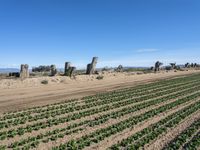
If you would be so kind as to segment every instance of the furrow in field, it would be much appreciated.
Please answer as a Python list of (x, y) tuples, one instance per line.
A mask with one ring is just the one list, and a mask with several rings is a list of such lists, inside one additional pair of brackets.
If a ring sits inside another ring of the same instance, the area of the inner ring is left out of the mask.
[[(39, 117), (42, 112), (44, 114), (46, 112), (51, 113), (54, 111), (52, 110), (64, 109), (69, 109), (76, 106), (78, 102), (73, 102), (73, 103), (69, 105), (69, 104), (57, 106), (58, 107), (53, 106), (51, 107), (47, 107), (47, 108), (42, 110), (40, 109), (35, 112), (20, 113), (7, 115), (4, 115), (0, 120), (8, 120), (14, 116), (16, 116), (16, 119), (22, 119), (24, 115), (25, 116), (27, 117), (27, 116), (32, 118), (34, 114), (38, 114)], [(153, 92), (159, 91), (157, 90), (162, 89), (164, 88), (167, 89), (167, 87), (170, 88), (174, 85), (184, 85), (188, 83), (192, 83), (193, 82), (189, 80), (189, 82), (185, 82), (185, 83), (180, 82), (171, 84), (172, 83), (167, 83), (167, 85), (163, 85), (162, 88), (154, 88), (150, 86), (150, 91), (146, 90), (145, 91), (140, 89), (141, 93), (136, 91), (140, 91), (138, 90), (134, 90), (137, 92), (131, 91), (133, 90), (128, 90), (128, 94), (127, 92), (129, 98), (132, 97), (141, 95), (145, 92), (149, 92), (150, 94), (151, 90)], [(110, 95), (113, 97), (109, 98), (104, 96), (103, 98), (106, 99), (102, 102), (108, 102), (108, 100), (113, 99), (119, 94), (122, 95), (122, 99), (125, 94), (126, 96), (126, 91), (125, 93), (113, 92), (115, 93)], [(91, 104), (89, 105), (95, 105), (95, 103), (100, 103), (101, 105), (101, 101), (97, 102), (96, 100), (94, 104), (94, 102)], [(80, 103), (79, 106), (84, 105), (84, 103)], [(121, 97), (117, 97), (118, 100)], [(61, 111), (63, 110), (59, 110)], [(148, 93), (145, 93), (146, 94)], [(7, 118), (9, 119), (6, 119)]]
[[(169, 88), (165, 88), (157, 90), (147, 93), (142, 93), (141, 96), (135, 97), (130, 96), (132, 95), (125, 97), (120, 97), (116, 99), (109, 100), (105, 99), (104, 101), (99, 103), (97, 102), (95, 102), (89, 105), (88, 104), (84, 105), (81, 105), (69, 108), (70, 109), (66, 109), (56, 110), (52, 112), (48, 112), (53, 114), (53, 116), (49, 115), (51, 116), (49, 118), (45, 117), (45, 118), (50, 119), (53, 117), (59, 116), (62, 117), (61, 115), (64, 115), (62, 116), (69, 114), (76, 113), (83, 110), (88, 110), (89, 108), (93, 109), (95, 108), (99, 108), (101, 106), (108, 105), (112, 105), (117, 103), (120, 102), (122, 103), (123, 102), (130, 100), (130, 99), (137, 100), (137, 101), (144, 98), (145, 99), (149, 96), (153, 97), (155, 94), (155, 98), (157, 94), (162, 91), (164, 94), (167, 91), (172, 92), (173, 89), (177, 88), (177, 90), (179, 90), (178, 86), (173, 85), (168, 89)], [(181, 89), (184, 85), (185, 89), (186, 88), (190, 86), (194, 86), (198, 84), (196, 83), (192, 85), (192, 83), (187, 83), (181, 86), (180, 87)], [(40, 118), (37, 120), (44, 119), (40, 116), (46, 116), (46, 113), (42, 113), (44, 114), (38, 114), (37, 116), (33, 116), (33, 118)], [(33, 119), (32, 118), (29, 122), (33, 122), (31, 120), (35, 120)], [(154, 95), (151, 94), (154, 93)], [(170, 88), (170, 91), (169, 90)]]
[[(179, 100), (174, 102), (150, 111), (143, 114), (139, 116), (130, 117), (130, 118), (126, 120), (108, 127), (106, 128), (101, 129), (94, 132), (93, 133), (86, 136), (84, 136), (78, 139), (76, 139), (77, 143), (78, 141), (80, 142), (79, 144), (83, 142), (87, 142), (85, 144), (88, 145), (90, 145), (92, 142), (93, 140), (97, 142), (96, 139), (97, 138), (100, 138), (104, 133), (107, 138), (111, 136), (113, 135), (111, 134), (117, 134), (117, 132), (122, 132), (127, 129), (134, 125), (139, 124), (137, 123), (142, 122), (149, 119), (154, 117), (157, 115), (169, 110), (174, 109), (176, 110), (178, 106), (188, 102), (189, 101), (196, 99), (200, 94), (200, 93), (199, 93), (192, 96), (186, 97), (188, 98), (179, 99)], [(94, 135), (98, 136), (95, 139)], [(65, 144), (63, 145), (61, 145), (61, 147), (65, 146)], [(66, 143), (66, 145), (68, 144), (70, 143)], [(82, 146), (83, 146), (82, 149), (84, 146), (84, 144)], [(91, 139), (92, 141), (90, 141)], [(113, 129), (115, 130), (112, 130)]]
[[(97, 127), (91, 126), (93, 127), (87, 126), (101, 119), (100, 115), (98, 120), (98, 116), (96, 116), (86, 117), (83, 121), (83, 119), (75, 121), (69, 125), (72, 125), (73, 127), (73, 123), (78, 123), (86, 121), (88, 121), (87, 123), (82, 125), (75, 128), (76, 129), (82, 128), (84, 131), (84, 132), (88, 133), (90, 132), (106, 126), (112, 125), (114, 123), (118, 123), (129, 118), (130, 116), (134, 116), (142, 114), (153, 109), (155, 109), (161, 106), (163, 106), (170, 103), (175, 101), (179, 99), (177, 98), (178, 99), (173, 99), (167, 100), (161, 103), (156, 103), (158, 104), (148, 106), (140, 110), (135, 110), (135, 113), (134, 111), (123, 115), (123, 116), (115, 118), (111, 118), (107, 121), (103, 122), (100, 123), (102, 124), (94, 125)], [(58, 126), (57, 125), (54, 129), (52, 128), (48, 131), (51, 131), (57, 129), (57, 128), (62, 129), (63, 127), (68, 125), (69, 126), (67, 123), (66, 125)], [(5, 141), (3, 144), (10, 145), (13, 141), (13, 139), (11, 139), (6, 143)], [(72, 135), (64, 137), (64, 139), (66, 139), (70, 140), (74, 135)], [(27, 134), (22, 137), (28, 137), (33, 135), (34, 134), (29, 134), (28, 136)], [(115, 112), (110, 112), (113, 114), (118, 113), (117, 111), (113, 111)], [(60, 142), (59, 140), (55, 142), (57, 142), (57, 143), (61, 143)], [(61, 134), (62, 132), (58, 132), (57, 134)], [(51, 136), (45, 138), (49, 139)], [(184, 96), (180, 96), (179, 98), (183, 97)], [(63, 132), (63, 133), (66, 131), (65, 129)], [(104, 114), (101, 114), (102, 117)], [(107, 115), (108, 113), (107, 111), (107, 114), (104, 115)], [(191, 94), (192, 93), (188, 94), (191, 95)], [(130, 107), (129, 111), (131, 109)], [(10, 144), (8, 144), (9, 141)], [(124, 109), (119, 109), (122, 110)], [(37, 136), (39, 135), (38, 133)], [(196, 93), (195, 91), (194, 93)], [(41, 131), (40, 132), (41, 134)], [(16, 138), (17, 140), (17, 137)], [(61, 140), (62, 142), (62, 139)]]
[(100, 129), (106, 128), (113, 125), (114, 124), (116, 124), (126, 120), (130, 118), (131, 115), (131, 117), (140, 115), (145, 113), (151, 110), (156, 109), (167, 104), (171, 103), (176, 101), (177, 99), (176, 100), (172, 100), (168, 102), (165, 102), (161, 104), (158, 104), (158, 105), (143, 109), (134, 113), (128, 114), (124, 116), (117, 118), (112, 118), (109, 120), (101, 124), (100, 124), (90, 127), (87, 126), (85, 127), (83, 133), (82, 131), (76, 136), (77, 135), (66, 136), (66, 138), (62, 139), (59, 140), (55, 142), (51, 142), (50, 147), (55, 146), (55, 144), (61, 143), (65, 143), (62, 141), (65, 139), (72, 140), (72, 139), (80, 137), (96, 131)]
[[(190, 78), (191, 80), (197, 78), (195, 77), (199, 77), (195, 75), (195, 76), (186, 77), (182, 78), (174, 79), (172, 80), (162, 81), (155, 83), (148, 84), (141, 86), (142, 88), (138, 90), (136, 87), (132, 89), (131, 87), (131, 92), (132, 90), (135, 91), (141, 91), (145, 89), (148, 90), (148, 87), (149, 89), (158, 87), (157, 88), (164, 86), (169, 85), (175, 81), (179, 81), (181, 84), (181, 81), (185, 81), (184, 82), (189, 80)], [(72, 103), (76, 103), (77, 100), (71, 100), (71, 102), (69, 101), (65, 102), (59, 103), (52, 105), (45, 106), (32, 108), (27, 110), (27, 111), (27, 113), (33, 111), (40, 112), (43, 108), (48, 109), (46, 108), (51, 109), (52, 107), (54, 108), (58, 105), (62, 106), (62, 103), (64, 104), (66, 103), (67, 105)], [(26, 110), (22, 110), (24, 111), (19, 111), (15, 113), (9, 113), (5, 114), (5, 116), (8, 115), (6, 116), (15, 115), (19, 115), (20, 117), (21, 113), (25, 113), (26, 111)], [(116, 92), (111, 92), (110, 91), (111, 97), (113, 93), (116, 94)], [(121, 93), (125, 92), (127, 89), (125, 90), (120, 92)], [(119, 92), (119, 91), (117, 91), (117, 95)], [(87, 98), (82, 98), (85, 99), (87, 100)], [(106, 92), (105, 95), (107, 95)], [(146, 87), (147, 85), (147, 89)]]
[(195, 100), (197, 101), (192, 101), (185, 103), (182, 104), (177, 107), (176, 107), (171, 110), (169, 110), (158, 115), (145, 121), (140, 123), (136, 126), (131, 127), (133, 128), (128, 128), (122, 132), (120, 132), (116, 134), (111, 136), (112, 137), (107, 138), (103, 141), (98, 144), (99, 145), (94, 145), (86, 148), (85, 150), (98, 149), (105, 149), (110, 147), (114, 144), (116, 144), (120, 141), (121, 141), (142, 130), (153, 124), (154, 124), (172, 114), (197, 102), (198, 101), (199, 103), (199, 100)]
[[(173, 84), (164, 85), (160, 84), (161, 88), (158, 85), (157, 88), (147, 87), (148, 91), (137, 92), (141, 90), (135, 90), (129, 89), (129, 91), (125, 92), (125, 98), (122, 94), (124, 93), (119, 93), (116, 91), (110, 95), (106, 96), (100, 95), (94, 97), (96, 98), (81, 99), (81, 103), (78, 99), (73, 101), (74, 104), (71, 108), (80, 107), (79, 109), (72, 110), (72, 112), (65, 112), (66, 108), (65, 104), (61, 104), (55, 105), (59, 107), (52, 106), (48, 107), (42, 107), (42, 113), (40, 112), (34, 113), (30, 111), (32, 114), (29, 116), (33, 117), (38, 116), (46, 113), (46, 108), (49, 108), (49, 112), (53, 113), (58, 112), (55, 116), (60, 118), (55, 119), (51, 119), (47, 121), (47, 119), (38, 118), (36, 117), (37, 121), (31, 120), (23, 124), (18, 126), (17, 124), (21, 124), (21, 122), (13, 124), (14, 126), (9, 127), (9, 132), (13, 129), (22, 129), (22, 127), (26, 127), (30, 124), (31, 125), (35, 123), (36, 127), (34, 132), (30, 133), (26, 133), (21, 136), (16, 136), (7, 140), (4, 140), (2, 145), (4, 144), (9, 145), (15, 141), (18, 141), (19, 139), (28, 138), (28, 134), (31, 136), (37, 136), (41, 133), (54, 130), (66, 126), (68, 127), (74, 124), (80, 124), (74, 128), (72, 126), (72, 131), (71, 135), (64, 136), (64, 140), (62, 136), (55, 142), (51, 142), (43, 144), (50, 148), (59, 142), (60, 144), (59, 139), (66, 143), (66, 136), (68, 140), (74, 139), (74, 136), (79, 136), (78, 133), (85, 133), (83, 130), (93, 133), (103, 129), (107, 128), (116, 124), (120, 124), (125, 121), (130, 120), (131, 117), (136, 117), (139, 115), (148, 113), (150, 111), (154, 111), (154, 109), (158, 109), (161, 107), (168, 109), (167, 107), (163, 107), (172, 103), (183, 100), (187, 96), (191, 96), (196, 94), (196, 99), (199, 95), (198, 96), (200, 88), (199, 83), (200, 80), (196, 77), (197, 78), (188, 78), (188, 80), (181, 80)], [(162, 98), (172, 95), (171, 99), (168, 97), (165, 102), (161, 101), (157, 104), (151, 102), (160, 99), (165, 100)], [(187, 105), (191, 103), (189, 98), (187, 102), (177, 103), (180, 108), (183, 104)], [(145, 101), (145, 107), (140, 107), (140, 109), (133, 109), (136, 105), (139, 106)], [(42, 124), (38, 121), (45, 121), (41, 123), (49, 123), (46, 125)], [(182, 92), (184, 95), (175, 95)], [(96, 103), (100, 105), (92, 106)], [(112, 94), (116, 97), (111, 98)], [(40, 130), (40, 127), (45, 128)], [(80, 132), (76, 129), (81, 129)], [(132, 109), (135, 111), (128, 111)], [(141, 97), (140, 94), (144, 94)], [(100, 120), (100, 123), (96, 122)], [(62, 132), (66, 132), (63, 129)], [(162, 110), (161, 108), (161, 113), (163, 113)], [(189, 91), (189, 93), (184, 93)], [(85, 106), (81, 108), (80, 106)], [(94, 103), (94, 99), (96, 102)], [(168, 108), (173, 109), (174, 108)], [(1, 132), (0, 135), (1, 138)]]
[(197, 102), (177, 112), (170, 115), (156, 123), (153, 124), (136, 133), (131, 135), (127, 138), (124, 139), (118, 143), (109, 148), (109, 149), (113, 150), (118, 149), (145, 149), (145, 145), (149, 144), (150, 142), (155, 140), (159, 138), (159, 136), (165, 133), (169, 130), (175, 127), (189, 117), (189, 118), (200, 113), (195, 113), (200, 111), (200, 101)]
[[(169, 91), (169, 93), (174, 92), (175, 89), (178, 90), (183, 88), (184, 87), (186, 88), (192, 86), (197, 85), (198, 81), (196, 84), (196, 81), (193, 85), (193, 83), (189, 84), (186, 84), (186, 86), (181, 86), (176, 87), (176, 86), (171, 89), (165, 90), (164, 88), (163, 92), (161, 88), (160, 91), (156, 92), (156, 93), (144, 95), (135, 99), (132, 100), (134, 101), (138, 101), (144, 99), (153, 98), (155, 96), (159, 96), (157, 95), (161, 93), (161, 96), (163, 93), (163, 95), (168, 93)], [(15, 119), (11, 121), (5, 122), (1, 122), (0, 124), (2, 128), (5, 126), (11, 127), (12, 126), (17, 126), (19, 124), (21, 125), (26, 123), (27, 121), (32, 122), (36, 120), (34, 118), (33, 120), (33, 118), (29, 120), (28, 118), (23, 118), (25, 119)], [(74, 111), (77, 112), (80, 110), (84, 110), (85, 109), (80, 109), (80, 108), (79, 106), (77, 111), (76, 110), (76, 108), (72, 108), (73, 110), (70, 109), (65, 112), (66, 113), (62, 112), (61, 114), (61, 111), (58, 115), (60, 114), (61, 117), (61, 115), (63, 116), (68, 114), (69, 112), (69, 115)], [(83, 108), (87, 109), (91, 108), (94, 109), (98, 107), (100, 107), (95, 105), (95, 106), (92, 105), (88, 108), (89, 107), (85, 107), (88, 105), (84, 106)], [(42, 119), (46, 118), (46, 114), (44, 114), (43, 116), (42, 114), (41, 121)], [(121, 103), (125, 101), (129, 101), (131, 99), (126, 100), (125, 98), (125, 100), (121, 102)], [(109, 105), (109, 102), (107, 105), (105, 102), (105, 106), (110, 106)], [(116, 102), (117, 104), (120, 100), (124, 100), (122, 99), (120, 99)], [(112, 104), (110, 105), (113, 105), (115, 101), (114, 101), (110, 103)], [(40, 119), (39, 120), (36, 116), (36, 118), (37, 121), (41, 120)], [(103, 104), (99, 106), (103, 106), (104, 106), (104, 103), (101, 103)], [(44, 120), (47, 120), (48, 118), (47, 116), (47, 119)]]
[(135, 86), (132, 90), (132, 88), (126, 89), (124, 89), (116, 91), (111, 92), (111, 95), (110, 93), (106, 94), (107, 93), (99, 94), (95, 95), (97, 96), (90, 96), (93, 98), (89, 98), (84, 101), (87, 103), (92, 103), (92, 102), (100, 100), (100, 101), (110, 97), (111, 99), (113, 96), (113, 94), (117, 96), (121, 95), (122, 94), (126, 95), (127, 94), (125, 93), (130, 94), (130, 92), (133, 92), (138, 94), (142, 94), (144, 90), (145, 91), (149, 91), (150, 89), (150, 91), (154, 89), (160, 89), (158, 88), (168, 87), (172, 85), (184, 83), (182, 82), (189, 82), (193, 80), (197, 79), (199, 78), (194, 78), (190, 79), (188, 78), (184, 80), (175, 79), (178, 81), (175, 82), (171, 80), (157, 82), (149, 84), (144, 85), (140, 86), (142, 87), (141, 89), (139, 85), (135, 90)]
[[(182, 97), (186, 94), (187, 96), (187, 93), (179, 91), (181, 93), (178, 95), (180, 96), (176, 95), (177, 97), (166, 96), (166, 98), (160, 99), (159, 98), (154, 100), (150, 100), (147, 102), (139, 104), (135, 106), (129, 106), (126, 108), (122, 108), (121, 110), (117, 111), (111, 112), (111, 114), (107, 114), (99, 116), (93, 116), (87, 117), (83, 119), (81, 119), (83, 122), (86, 121), (85, 124), (86, 126), (87, 124), (91, 125), (95, 123), (97, 125), (95, 122), (99, 120), (102, 124), (108, 120), (105, 120), (101, 121), (101, 118), (105, 116), (109, 119), (110, 118), (112, 119), (114, 116), (117, 117), (120, 115), (122, 116), (130, 114), (133, 112), (141, 110), (145, 108), (148, 110), (149, 110), (148, 107), (152, 106), (153, 105), (157, 106), (160, 103), (165, 102), (163, 103), (168, 103), (168, 101), (173, 100), (175, 101), (176, 100), (175, 98), (177, 98), (177, 99)], [(63, 126), (67, 126), (68, 124), (59, 125), (49, 129), (52, 131)], [(196, 90), (190, 89), (191, 90), (186, 92), (190, 93), (189, 95), (191, 95), (191, 93), (189, 92), (194, 92), (193, 93), (193, 94), (197, 92)], [(12, 139), (9, 139), (9, 142), (16, 138), (18, 137), (16, 137)], [(28, 135), (26, 134), (23, 136), (28, 137)], [(85, 120), (85, 119), (89, 119), (89, 120)], [(40, 129), (40, 133), (42, 132)], [(34, 135), (34, 131), (32, 134)], [(138, 106), (138, 109), (134, 109), (137, 108)], [(94, 119), (95, 120), (90, 120), (92, 119)], [(114, 115), (117, 114), (117, 116)], [(80, 120), (75, 121), (76, 122)], [(80, 125), (85, 125), (83, 124), (82, 124)], [(63, 132), (66, 130), (62, 131)], [(182, 94), (183, 93), (185, 94)]]
[[(150, 104), (153, 105), (153, 104), (154, 103)], [(38, 131), (41, 132), (41, 131), (42, 130)], [(192, 90), (192, 89), (191, 88), (191, 90)], [(164, 99), (163, 100), (164, 102)], [(156, 102), (156, 101), (155, 100), (155, 102)], [(162, 102), (162, 101), (161, 100), (161, 102)], [(147, 107), (147, 106), (146, 105), (146, 107)], [(56, 128), (56, 127), (55, 126), (55, 128)]]
[(185, 149), (190, 150), (199, 150), (200, 148), (200, 131), (196, 133), (191, 140), (184, 145), (181, 150), (187, 150)]
[(148, 150), (160, 150), (162, 149), (167, 145), (180, 134), (193, 124), (194, 122), (200, 119), (200, 111), (199, 111), (195, 113), (191, 116), (187, 118), (182, 122), (175, 127), (176, 128), (171, 129), (165, 134), (159, 136), (156, 140), (152, 142), (148, 145), (145, 146), (145, 149)]
[[(177, 92), (181, 94), (182, 93), (187, 92), (187, 89), (186, 89), (182, 91)], [(131, 104), (132, 104), (132, 102), (130, 103), (126, 103), (122, 106), (127, 106)], [(195, 88), (196, 90), (199, 89), (197, 85), (196, 89), (194, 86), (194, 90), (195, 92)], [(20, 128), (24, 127), (28, 127), (26, 126), (20, 126)], [(117, 104), (116, 107), (113, 108), (118, 108), (118, 106)], [(190, 92), (194, 91), (190, 89)], [(99, 113), (103, 112), (103, 110), (99, 112)], [(107, 112), (109, 110), (108, 108)], [(11, 128), (14, 129), (16, 128)], [(177, 93), (176, 91), (175, 93)], [(173, 94), (172, 92), (171, 94)], [(167, 97), (166, 95), (165, 97)], [(160, 96), (159, 98), (161, 98)], [(95, 112), (94, 114), (96, 114)], [(87, 114), (86, 116), (88, 116)], [(170, 95), (170, 94), (169, 93), (169, 95)], [(134, 104), (134, 103), (133, 102), (133, 104)], [(97, 111), (97, 113), (98, 113), (98, 112)], [(92, 115), (92, 114), (91, 113), (91, 115)], [(89, 116), (90, 116), (90, 115), (89, 114)], [(36, 123), (36, 125), (37, 125), (37, 124)]]

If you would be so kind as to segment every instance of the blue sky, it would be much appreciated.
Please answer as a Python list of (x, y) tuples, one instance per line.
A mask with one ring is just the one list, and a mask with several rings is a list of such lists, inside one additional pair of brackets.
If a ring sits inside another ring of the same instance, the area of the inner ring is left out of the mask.
[(79, 68), (85, 67), (91, 60), (92, 56), (99, 56), (99, 61), (98, 67), (109, 66), (117, 66), (120, 64), (127, 66), (151, 66), (155, 61), (160, 60), (166, 64), (170, 62), (184, 63), (187, 62), (200, 62), (200, 0), (0, 0), (0, 67), (17, 67), (22, 63), (27, 63), (31, 66), (55, 64), (59, 67), (63, 67), (65, 61), (69, 61)]

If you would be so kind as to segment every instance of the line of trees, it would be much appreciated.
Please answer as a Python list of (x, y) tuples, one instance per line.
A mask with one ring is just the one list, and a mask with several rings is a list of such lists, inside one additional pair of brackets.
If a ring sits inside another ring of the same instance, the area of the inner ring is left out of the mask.
[[(156, 62), (154, 67), (151, 67), (151, 70), (154, 70), (155, 72), (159, 71), (161, 67), (163, 64), (162, 62), (158, 61)], [(180, 68), (180, 66), (177, 66), (176, 63), (172, 63), (168, 64), (171, 65), (164, 68), (167, 70), (181, 69)], [(194, 63), (189, 64), (191, 63), (187, 63), (183, 66), (186, 68), (195, 68), (200, 67), (200, 64)]]
[(32, 72), (50, 72), (51, 68), (51, 66), (47, 66), (41, 65), (38, 67), (34, 67), (32, 68)]

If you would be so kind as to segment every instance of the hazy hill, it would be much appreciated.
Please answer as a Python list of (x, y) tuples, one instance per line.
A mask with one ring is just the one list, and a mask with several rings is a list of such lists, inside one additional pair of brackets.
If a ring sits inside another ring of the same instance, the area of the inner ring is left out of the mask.
[(19, 72), (19, 69), (15, 68), (0, 68), (0, 73), (4, 73), (15, 72)]

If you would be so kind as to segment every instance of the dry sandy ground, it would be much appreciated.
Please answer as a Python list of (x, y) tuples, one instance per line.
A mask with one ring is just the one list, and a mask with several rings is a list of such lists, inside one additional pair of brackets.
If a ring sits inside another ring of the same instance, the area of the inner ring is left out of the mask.
[[(191, 70), (189, 71), (167, 72), (144, 74), (139, 75), (135, 73), (107, 73), (103, 74), (104, 78), (103, 80), (97, 80), (95, 75), (89, 76), (83, 75), (77, 76), (74, 80), (67, 77), (48, 77), (32, 78), (23, 80), (17, 79), (19, 80), (7, 79), (0, 80), (0, 113), (12, 111), (25, 108), (50, 104), (73, 98), (79, 98), (88, 95), (92, 95), (101, 92), (108, 91), (124, 87), (130, 87), (140, 84), (167, 78), (171, 78), (173, 77), (186, 75), (194, 73), (200, 73), (200, 70)], [(50, 81), (48, 85), (42, 85), (41, 81), (46, 80)]]

